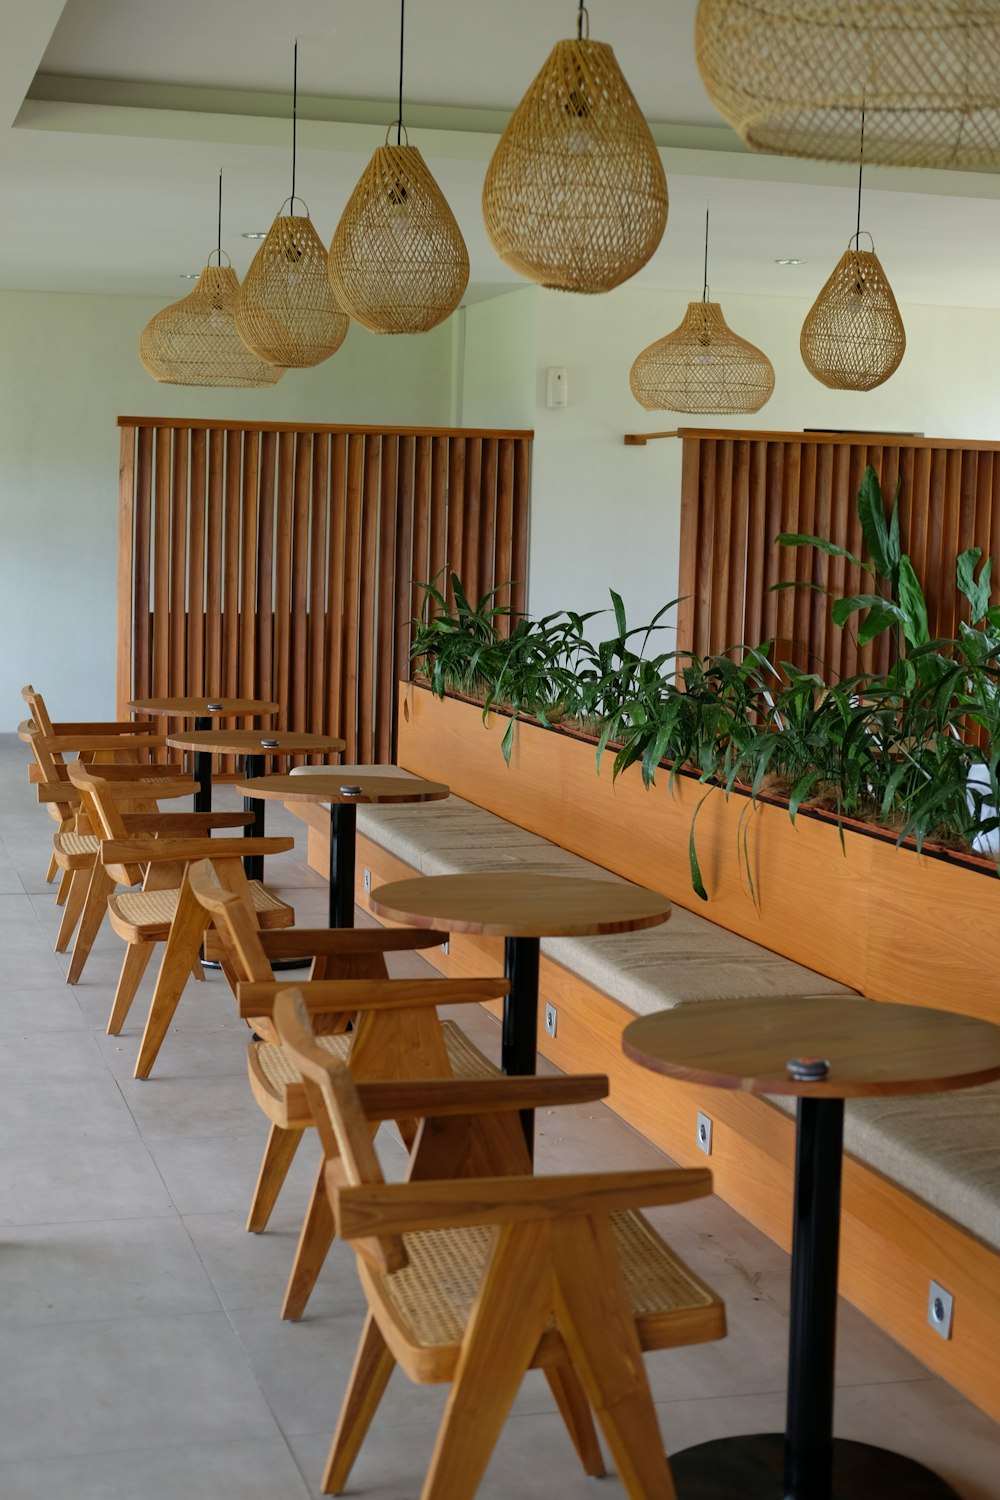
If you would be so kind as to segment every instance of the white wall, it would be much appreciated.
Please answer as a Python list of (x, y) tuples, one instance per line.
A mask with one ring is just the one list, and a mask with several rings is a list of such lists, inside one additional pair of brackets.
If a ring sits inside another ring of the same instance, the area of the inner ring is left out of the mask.
[[(488, 371), (514, 372), (509, 345), (510, 328), (535, 326), (536, 350), (531, 380), (534, 411), (518, 405), (507, 383), (497, 389), (496, 413), (513, 413), (535, 429), (529, 607), (534, 615), (567, 606), (583, 610), (607, 605), (609, 585), (624, 596), (631, 624), (643, 623), (677, 592), (681, 444), (670, 438), (639, 447), (624, 447), (623, 434), (688, 426), (802, 430), (809, 427), (872, 430), (920, 431), (930, 436), (1000, 439), (1000, 405), (995, 352), (1000, 342), (1000, 312), (923, 306), (903, 307), (909, 345), (899, 370), (886, 385), (868, 394), (829, 391), (809, 376), (800, 360), (798, 341), (809, 298), (727, 297), (721, 288), (714, 289), (732, 329), (764, 348), (776, 367), (775, 396), (756, 417), (715, 418), (643, 411), (631, 395), (627, 378), (636, 353), (679, 324), (688, 300), (678, 294), (625, 287), (603, 297), (583, 297), (528, 288), (469, 311), (479, 322), (478, 338), (466, 340), (466, 390), (475, 394), (476, 421), (487, 421)], [(551, 365), (568, 367), (569, 406), (552, 411), (545, 407), (545, 371)], [(498, 314), (488, 325), (487, 309)], [(519, 319), (514, 305), (524, 300)]]
[(31, 679), (58, 718), (110, 717), (114, 709), (119, 434), (115, 423), (118, 415), (447, 425), (451, 403), (452, 336), (447, 324), (427, 335), (377, 338), (354, 324), (338, 354), (315, 369), (288, 372), (276, 387), (263, 391), (215, 391), (158, 385), (143, 371), (136, 350), (139, 332), (163, 301), (140, 298), (0, 292), (0, 683), (1, 724), (11, 729), (23, 715), (19, 689)]

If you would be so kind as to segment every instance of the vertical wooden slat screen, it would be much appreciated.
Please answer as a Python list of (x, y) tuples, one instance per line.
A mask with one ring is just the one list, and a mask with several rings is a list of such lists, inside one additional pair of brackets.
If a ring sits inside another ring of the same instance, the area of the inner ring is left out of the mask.
[(832, 624), (829, 601), (813, 589), (770, 590), (777, 583), (794, 580), (829, 588), (835, 596), (870, 591), (870, 579), (856, 565), (808, 549), (775, 546), (779, 532), (820, 534), (860, 557), (864, 545), (856, 510), (856, 494), (868, 463), (878, 472), (884, 496), (890, 501), (901, 478), (900, 517), (902, 541), (925, 588), (932, 635), (954, 636), (964, 605), (954, 586), (956, 555), (974, 544), (987, 555), (1000, 542), (1000, 444), (862, 434), (791, 433), (681, 429), (683, 447), (679, 592), (686, 597), (678, 610), (678, 645), (701, 656), (774, 639), (777, 657), (834, 679), (888, 668), (890, 642), (883, 636), (858, 651), (851, 633)]
[(272, 699), (282, 705), (277, 727), (340, 734), (346, 741), (344, 761), (386, 761), (395, 754), (395, 680), (407, 676), (413, 620), (425, 607), (419, 583), (459, 573), (472, 599), (502, 585), (500, 601), (520, 613), (526, 605), (531, 432), (216, 423), (130, 417), (121, 419), (117, 709), (124, 714), (129, 698), (211, 694)]

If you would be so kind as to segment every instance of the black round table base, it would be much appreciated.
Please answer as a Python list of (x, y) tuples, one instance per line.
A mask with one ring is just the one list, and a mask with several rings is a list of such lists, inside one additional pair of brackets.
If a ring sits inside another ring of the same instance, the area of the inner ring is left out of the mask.
[[(671, 1455), (670, 1463), (678, 1500), (764, 1500), (785, 1500), (783, 1479), (785, 1438), (781, 1433), (732, 1437), (706, 1442)], [(955, 1490), (926, 1467), (906, 1457), (872, 1445), (841, 1439), (834, 1439), (832, 1500), (960, 1500)]]

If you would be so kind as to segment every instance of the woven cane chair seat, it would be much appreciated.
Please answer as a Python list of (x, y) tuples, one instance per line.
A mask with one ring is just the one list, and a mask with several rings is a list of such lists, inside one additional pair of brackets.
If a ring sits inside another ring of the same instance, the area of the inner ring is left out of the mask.
[(96, 835), (88, 834), (80, 834), (70, 831), (55, 835), (54, 843), (59, 852), (69, 857), (97, 855), (100, 845), (100, 841)]
[[(426, 1349), (460, 1344), (498, 1231), (496, 1226), (473, 1226), (450, 1229), (407, 1233), (402, 1236), (410, 1264), (398, 1271), (378, 1278), (381, 1291), (413, 1340)], [(639, 1213), (628, 1211), (609, 1217), (633, 1313), (640, 1319), (655, 1319), (702, 1310), (713, 1316), (721, 1301), (672, 1251)]]
[[(118, 893), (109, 899), (109, 910), (123, 922), (139, 927), (162, 927), (168, 931), (175, 915), (179, 896), (179, 889), (165, 889)], [(257, 881), (250, 881), (249, 886), (255, 911), (263, 927), (292, 909)]]
[[(460, 1079), (473, 1079), (497, 1074), (498, 1070), (468, 1039), (454, 1022), (442, 1022), (442, 1033), (454, 1077)], [(253, 1047), (261, 1071), (267, 1083), (278, 1093), (301, 1083), (301, 1075), (281, 1045), (261, 1041)], [(351, 1039), (350, 1033), (317, 1036), (317, 1044), (342, 1060), (347, 1060)]]

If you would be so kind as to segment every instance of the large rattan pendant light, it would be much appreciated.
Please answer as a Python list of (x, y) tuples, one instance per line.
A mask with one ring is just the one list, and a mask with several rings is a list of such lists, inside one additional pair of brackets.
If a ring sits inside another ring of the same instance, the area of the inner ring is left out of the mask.
[(869, 118), (868, 160), (874, 163), (949, 168), (982, 168), (1000, 165), (1000, 0), (756, 0), (700, 0), (696, 29), (696, 57), (707, 91), (718, 109), (751, 147), (768, 152), (849, 162), (855, 159), (857, 113), (864, 102)]
[(206, 264), (192, 293), (157, 313), (143, 329), (139, 343), (140, 359), (150, 375), (159, 382), (189, 386), (254, 388), (273, 386), (284, 372), (261, 361), (247, 348), (237, 332), (234, 318), (240, 282), (229, 264), (222, 265), (221, 231), (222, 175), (220, 171), (217, 265)]
[(884, 383), (898, 368), (906, 348), (905, 331), (893, 291), (873, 247), (869, 252), (860, 250), (862, 177), (865, 148), (865, 115), (862, 111), (861, 160), (859, 167), (857, 225), (855, 235), (808, 313), (800, 334), (800, 351), (807, 369), (819, 382), (832, 389), (868, 391)]
[(653, 137), (609, 45), (589, 40), (589, 15), (580, 0), (576, 38), (558, 42), (507, 124), (488, 167), (483, 190), (483, 216), (488, 236), (501, 259), (522, 275), (548, 288), (589, 293), (607, 292), (628, 279), (647, 263), (662, 239), (668, 212), (667, 182)]
[(400, 3), (399, 109), (395, 143), (378, 147), (346, 205), (330, 246), (327, 270), (333, 289), (353, 318), (373, 333), (419, 333), (431, 329), (448, 317), (461, 302), (469, 279), (469, 255), (461, 232), (448, 203), (417, 148), (410, 146), (402, 121), (405, 0)]
[[(297, 72), (298, 44), (296, 40), (293, 69), (292, 187), (288, 215), (280, 212), (257, 251), (241, 287), (236, 312), (236, 326), (247, 347), (267, 363), (284, 368), (312, 367), (330, 357), (344, 343), (350, 320), (336, 300), (326, 269), (326, 248), (312, 224), (306, 205), (296, 198)], [(304, 214), (294, 213), (296, 200), (306, 209)]]
[(708, 215), (706, 211), (705, 258), (702, 301), (690, 303), (679, 327), (642, 351), (631, 366), (630, 385), (635, 399), (647, 410), (661, 409), (700, 414), (745, 414), (759, 411), (772, 395), (776, 378), (771, 362), (761, 350), (732, 331), (727, 324), (719, 304), (708, 300)]

